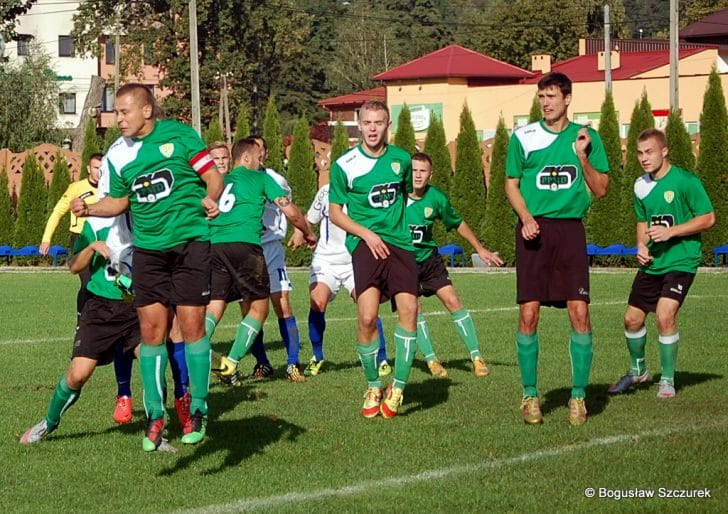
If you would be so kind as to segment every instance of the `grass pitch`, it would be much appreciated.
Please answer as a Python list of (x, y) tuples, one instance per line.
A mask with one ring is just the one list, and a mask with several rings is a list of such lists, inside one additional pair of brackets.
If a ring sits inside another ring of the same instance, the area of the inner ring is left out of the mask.
[[(0, 398), (1, 512), (236, 512), (240, 511), (327, 512), (397, 511), (500, 512), (723, 512), (728, 501), (728, 488), (724, 462), (728, 440), (728, 415), (720, 408), (725, 397), (728, 354), (723, 323), (728, 315), (728, 273), (699, 272), (679, 318), (681, 337), (676, 380), (679, 394), (669, 401), (656, 398), (656, 384), (621, 397), (608, 397), (605, 389), (629, 367), (621, 320), (634, 271), (592, 273), (592, 320), (595, 337), (595, 356), (587, 402), (590, 420), (579, 429), (568, 426), (566, 404), (571, 386), (566, 312), (544, 308), (540, 325), (539, 385), (545, 418), (543, 426), (524, 426), (519, 414), (520, 382), (515, 353), (515, 277), (512, 272), (454, 273), (453, 280), (478, 329), (483, 354), (491, 367), (491, 376), (481, 380), (472, 375), (467, 355), (444, 309), (435, 298), (422, 302), (436, 350), (451, 375), (446, 379), (432, 379), (418, 354), (400, 413), (394, 420), (364, 419), (358, 414), (366, 384), (355, 352), (356, 316), (352, 301), (340, 297), (328, 307), (324, 373), (300, 385), (285, 381), (285, 354), (275, 320), (266, 322), (266, 344), (277, 375), (273, 380), (230, 389), (212, 380), (208, 439), (196, 447), (182, 447), (177, 423), (171, 422), (168, 439), (180, 452), (145, 454), (141, 449), (144, 409), (136, 364), (133, 379), (135, 421), (119, 427), (111, 420), (116, 388), (112, 367), (99, 368), (53, 435), (27, 448), (14, 438), (44, 416), (52, 391), (67, 366), (75, 323), (74, 305), (78, 279), (64, 272), (0, 272)], [(307, 272), (293, 272), (293, 300), (302, 340), (301, 364), (311, 356), (307, 333)], [(225, 352), (231, 345), (240, 312), (231, 307), (214, 337), (213, 348)], [(649, 317), (647, 363), (653, 374), (660, 373), (654, 319)], [(381, 313), (390, 344), (395, 320), (385, 304)], [(672, 498), (673, 490), (681, 494), (709, 494), (710, 498)], [(249, 374), (254, 362), (249, 355), (240, 365)]]

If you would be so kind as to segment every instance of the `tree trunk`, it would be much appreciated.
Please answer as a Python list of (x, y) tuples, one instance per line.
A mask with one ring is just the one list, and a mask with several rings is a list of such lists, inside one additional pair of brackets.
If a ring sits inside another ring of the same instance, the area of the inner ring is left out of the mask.
[(72, 150), (78, 152), (83, 152), (84, 129), (88, 118), (92, 113), (93, 108), (96, 116), (100, 115), (100, 108), (105, 85), (105, 81), (100, 76), (92, 76), (90, 85), (81, 114), (78, 125), (73, 132)]

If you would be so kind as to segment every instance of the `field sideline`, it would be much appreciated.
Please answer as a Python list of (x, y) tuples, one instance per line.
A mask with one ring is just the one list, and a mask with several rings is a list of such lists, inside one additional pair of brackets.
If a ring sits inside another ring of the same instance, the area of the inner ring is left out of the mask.
[[(621, 320), (634, 270), (593, 270), (591, 286), (595, 357), (588, 397), (589, 421), (579, 429), (568, 426), (566, 404), (570, 387), (566, 312), (549, 309), (542, 311), (539, 385), (545, 416), (544, 426), (524, 426), (519, 413), (520, 383), (513, 338), (518, 315), (514, 300), (515, 277), (512, 271), (452, 273), (453, 280), (480, 333), (481, 351), (493, 370), (490, 378), (475, 379), (448, 314), (435, 298), (422, 302), (437, 353), (451, 375), (446, 379), (433, 379), (418, 353), (400, 414), (395, 420), (364, 420), (358, 413), (366, 385), (354, 350), (356, 321), (354, 304), (342, 297), (331, 304), (327, 316), (325, 371), (304, 384), (290, 384), (284, 379), (285, 354), (275, 320), (265, 323), (265, 341), (277, 374), (274, 380), (229, 389), (213, 380), (209, 402), (211, 419), (204, 444), (182, 448), (177, 422), (171, 421), (168, 438), (178, 453), (144, 454), (141, 448), (143, 410), (138, 369), (133, 374), (135, 421), (118, 427), (111, 418), (115, 388), (112, 367), (100, 368), (84, 389), (79, 402), (67, 412), (58, 430), (38, 444), (23, 448), (14, 437), (44, 416), (51, 393), (67, 364), (73, 332), (77, 278), (63, 272), (0, 268), (0, 359), (2, 363), (0, 443), (4, 467), (0, 481), (1, 512), (334, 512), (389, 511), (478, 512), (486, 511), (605, 512), (722, 512), (728, 500), (724, 458), (728, 437), (728, 415), (719, 409), (727, 388), (724, 320), (728, 295), (728, 272), (709, 269), (699, 272), (678, 321), (681, 334), (676, 380), (679, 394), (673, 400), (656, 399), (656, 384), (622, 397), (608, 397), (605, 389), (629, 367)], [(301, 363), (311, 356), (307, 332), (307, 272), (293, 271), (293, 301), (302, 341)], [(231, 307), (212, 342), (219, 352), (229, 349), (240, 315)], [(653, 317), (648, 318), (648, 365), (653, 374), (660, 374)], [(385, 305), (382, 311), (389, 344), (396, 319)], [(249, 374), (254, 360), (246, 356), (240, 370)], [(672, 498), (673, 491), (710, 498)]]

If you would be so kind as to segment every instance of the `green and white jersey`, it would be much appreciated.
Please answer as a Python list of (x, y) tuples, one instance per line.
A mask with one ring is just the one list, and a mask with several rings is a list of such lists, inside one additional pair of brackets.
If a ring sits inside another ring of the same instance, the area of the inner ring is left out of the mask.
[(415, 256), (418, 263), (425, 261), (437, 250), (437, 244), (433, 238), (433, 229), (434, 223), (438, 218), (442, 221), (448, 231), (459, 226), (464, 221), (453, 207), (447, 196), (435, 186), (428, 185), (422, 197), (416, 200), (410, 196), (407, 203), (406, 216), (415, 250)]
[[(360, 145), (343, 154), (331, 167), (329, 202), (347, 206), (349, 217), (357, 223), (373, 231), (389, 244), (410, 251), (414, 251), (405, 215), (405, 203), (406, 193), (412, 192), (412, 172), (410, 155), (405, 149), (392, 145), (387, 145), (384, 153), (376, 158), (367, 155)], [(351, 234), (347, 234), (346, 247), (351, 254), (361, 239)]]
[(209, 222), (211, 239), (212, 244), (220, 243), (241, 242), (261, 245), (261, 235), (264, 229), (263, 217), (266, 201), (272, 202), (277, 198), (284, 197), (288, 194), (272, 177), (262, 170), (252, 170), (241, 166), (235, 168), (224, 177), (224, 190), (219, 200), (220, 214)]
[[(564, 130), (558, 133), (550, 131), (542, 121), (525, 125), (514, 132), (509, 144), (506, 165), (506, 173), (507, 177), (520, 179), (520, 190), (529, 212), (535, 217), (581, 219), (587, 213), (591, 199), (574, 146), (581, 125), (570, 122)], [(608, 173), (609, 166), (602, 142), (597, 132), (589, 127), (591, 142), (591, 149), (588, 156), (589, 161), (598, 172)]]
[[(89, 265), (90, 279), (86, 287), (92, 294), (111, 300), (122, 300), (122, 292), (114, 283), (115, 273), (111, 267), (110, 262), (99, 253), (95, 252)], [(106, 241), (112, 226), (118, 217), (105, 218), (93, 217), (88, 217), (81, 233), (74, 244), (74, 255), (81, 251), (96, 241)]]
[[(689, 171), (673, 165), (663, 177), (655, 181), (649, 173), (644, 174), (635, 181), (633, 199), (637, 222), (646, 222), (648, 226), (659, 225), (670, 227), (684, 223), (696, 217), (713, 212), (713, 206), (699, 178)], [(701, 247), (701, 233), (688, 236), (674, 237), (664, 242), (650, 242), (649, 247), (653, 261), (647, 266), (641, 266), (642, 271), (649, 274), (663, 274), (673, 271), (695, 273), (702, 258)]]
[(161, 120), (156, 122), (153, 131), (142, 138), (121, 138), (112, 145), (107, 155), (110, 179), (110, 196), (116, 198), (129, 197), (133, 221), (135, 246), (149, 250), (164, 250), (189, 241), (209, 241), (208, 223), (201, 201), (206, 194), (206, 185), (200, 176), (215, 166), (200, 136), (191, 127), (173, 120)]

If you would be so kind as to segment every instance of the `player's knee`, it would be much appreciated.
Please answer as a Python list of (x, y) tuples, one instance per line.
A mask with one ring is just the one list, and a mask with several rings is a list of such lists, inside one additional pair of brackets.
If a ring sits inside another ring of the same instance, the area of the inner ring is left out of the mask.
[(66, 381), (68, 385), (71, 389), (78, 390), (82, 388), (89, 379), (91, 374), (87, 371), (78, 369), (72, 369), (68, 371), (66, 377)]
[(674, 316), (670, 313), (662, 312), (657, 311), (656, 316), (656, 323), (659, 334), (669, 334), (674, 333), (677, 329)]

